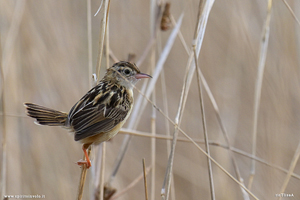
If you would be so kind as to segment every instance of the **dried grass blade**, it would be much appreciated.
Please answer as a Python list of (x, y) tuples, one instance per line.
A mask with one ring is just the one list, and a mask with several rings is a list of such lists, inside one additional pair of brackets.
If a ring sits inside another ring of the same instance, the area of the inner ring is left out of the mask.
[[(266, 19), (265, 23), (261, 40), (259, 56), (258, 69), (256, 83), (255, 87), (254, 102), (254, 115), (253, 122), (252, 143), (252, 155), (255, 156), (256, 154), (257, 131), (257, 129), (258, 115), (260, 102), (263, 77), (265, 66), (266, 57), (267, 53), (267, 49), (269, 40), (269, 33), (271, 16), (272, 0), (268, 0), (268, 10)], [(248, 187), (250, 190), (252, 185), (255, 172), (255, 160), (252, 160), (251, 165), (251, 169), (248, 183)]]
[[(198, 63), (198, 59), (196, 55), (195, 46), (194, 44), (193, 46), (194, 56), (194, 60), (196, 65), (197, 73), (196, 72), (197, 76), (199, 94), (200, 104), (202, 119), (203, 132), (204, 134), (205, 148), (208, 155), (210, 155), (210, 149), (208, 141), (208, 137), (206, 123), (205, 112), (204, 107), (202, 90), (200, 74), (200, 69)], [(212, 169), (211, 160), (207, 157), (208, 166), (209, 178), (210, 185), (211, 199), (214, 200), (215, 198), (215, 191), (213, 177)]]
[[(285, 178), (281, 188), (280, 190), (280, 194), (284, 193), (290, 179), (292, 175), (297, 163), (299, 159), (300, 153), (300, 143), (299, 141), (297, 148), (295, 152), (292, 160), (290, 166), (289, 170)], [(283, 199), (282, 198), (282, 195), (281, 194), (279, 200)]]

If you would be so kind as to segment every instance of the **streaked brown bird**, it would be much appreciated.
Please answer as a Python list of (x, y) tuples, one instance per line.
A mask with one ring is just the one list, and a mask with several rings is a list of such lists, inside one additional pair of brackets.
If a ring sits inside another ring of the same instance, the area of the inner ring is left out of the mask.
[(115, 136), (126, 121), (132, 111), (133, 103), (133, 87), (139, 79), (146, 78), (151, 78), (151, 76), (140, 72), (136, 65), (129, 62), (122, 61), (115, 64), (107, 70), (105, 75), (102, 80), (77, 102), (71, 109), (69, 113), (59, 111), (41, 106), (31, 103), (24, 103), (28, 116), (36, 119), (36, 123), (40, 125), (57, 126), (65, 127), (74, 132), (74, 140), (83, 143), (82, 149), (83, 149), (86, 159), (85, 161), (81, 160), (76, 163), (80, 165), (86, 164), (87, 168), (88, 168), (92, 165), (87, 152), (88, 147), (93, 144), (97, 144), (106, 141)]

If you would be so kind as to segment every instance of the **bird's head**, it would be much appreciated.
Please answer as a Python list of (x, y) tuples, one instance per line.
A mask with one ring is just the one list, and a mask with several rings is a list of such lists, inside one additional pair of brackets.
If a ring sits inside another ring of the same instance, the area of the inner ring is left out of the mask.
[(128, 88), (132, 88), (134, 84), (135, 85), (137, 81), (143, 78), (152, 78), (150, 75), (143, 73), (140, 72), (136, 65), (129, 62), (124, 61), (120, 61), (120, 62), (114, 64), (113, 66), (108, 69), (107, 70), (105, 77), (106, 80), (109, 80), (117, 83)]

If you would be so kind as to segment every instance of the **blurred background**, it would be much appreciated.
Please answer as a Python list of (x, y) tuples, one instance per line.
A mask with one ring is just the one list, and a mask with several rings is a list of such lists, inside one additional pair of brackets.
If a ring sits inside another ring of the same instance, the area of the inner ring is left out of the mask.
[[(62, 128), (36, 126), (31, 118), (25, 116), (24, 102), (31, 102), (66, 112), (90, 89), (91, 75), (88, 68), (87, 1), (72, 1), (0, 0), (1, 65), (1, 128), (0, 141), (6, 145), (6, 171), (3, 172), (3, 145), (1, 147), (1, 172), (5, 179), (5, 194), (43, 194), (48, 199), (76, 199), (81, 168), (74, 163), (82, 157), (81, 144), (75, 142), (72, 135)], [(267, 15), (267, 1), (255, 0), (218, 0), (214, 4), (209, 17), (198, 63), (219, 107), (220, 115), (232, 146), (245, 154), (232, 153), (247, 188), (251, 169), (251, 158), (244, 155), (252, 153), (252, 138), (254, 114), (254, 98), (258, 67), (260, 44)], [(259, 199), (277, 199), (276, 194), (280, 193), (291, 164), (295, 162), (294, 175), (288, 181), (285, 193), (294, 195), (294, 199), (300, 199), (299, 181), (300, 166), (297, 162), (300, 124), (299, 33), (300, 27), (283, 1), (273, 1), (270, 26), (270, 36), (262, 85), (260, 106), (258, 114), (256, 156), (261, 162), (256, 162), (256, 169), (251, 190)], [(115, 0), (110, 2), (109, 19), (109, 48), (118, 60), (127, 60), (129, 53), (136, 56), (133, 62), (137, 62), (145, 50), (151, 38), (151, 24), (154, 16), (150, 13), (151, 1), (129, 0), (125, 1)], [(191, 143), (178, 141), (176, 146), (173, 170), (174, 185), (170, 199), (210, 199), (210, 188), (206, 156)], [(164, 65), (163, 77), (159, 77), (155, 87), (155, 97), (150, 98), (174, 121), (177, 112), (189, 56), (177, 37)], [(150, 166), (153, 156), (150, 137), (132, 136), (128, 149), (115, 179), (111, 184), (119, 193), (142, 173), (142, 158), (145, 158), (146, 166)], [(180, 127), (191, 137), (196, 140), (204, 140), (197, 80), (195, 73), (189, 92)], [(171, 0), (170, 12), (176, 21), (183, 12), (184, 16), (180, 30), (190, 50), (192, 45), (199, 4), (199, 0)], [(153, 199), (160, 199), (160, 191), (162, 187), (168, 160), (168, 145), (166, 140), (155, 139), (155, 164), (147, 176), (149, 196)], [(165, 134), (174, 132), (174, 125), (168, 122), (162, 114), (157, 112), (153, 123), (153, 106), (148, 102), (136, 130), (146, 133)], [(244, 199), (240, 186), (230, 178), (214, 164), (212, 166), (216, 199)], [(226, 142), (207, 93), (203, 92), (208, 138), (217, 144), (227, 146)], [(120, 133), (112, 140), (106, 143), (105, 182), (109, 179), (116, 158), (125, 135)], [(165, 32), (158, 29), (153, 58), (149, 53), (139, 67), (144, 72), (151, 73), (151, 59), (158, 60), (174, 26)], [(214, 145), (210, 145), (211, 156), (236, 178), (236, 175), (228, 149)], [(92, 16), (92, 56), (93, 72), (95, 72), (98, 54), (100, 26), (102, 16), (101, 12), (96, 17)], [(117, 199), (144, 199), (144, 185), (142, 180)], [(93, 176), (89, 171), (82, 199), (94, 199), (92, 189), (94, 182)], [(296, 16), (300, 18), (300, 1), (287, 0)], [(97, 11), (101, 1), (91, 1), (91, 16)], [(99, 153), (93, 150), (91, 158), (95, 160)], [(155, 184), (150, 182), (154, 168)], [(100, 79), (104, 74), (106, 65), (102, 66)], [(166, 1), (157, 1), (163, 8)], [(143, 80), (137, 84), (138, 89), (142, 87)], [(110, 58), (110, 66), (115, 62)], [(151, 123), (156, 126), (151, 131)], [(205, 148), (204, 144), (200, 143), (201, 148)], [(136, 98), (139, 93), (134, 91)]]

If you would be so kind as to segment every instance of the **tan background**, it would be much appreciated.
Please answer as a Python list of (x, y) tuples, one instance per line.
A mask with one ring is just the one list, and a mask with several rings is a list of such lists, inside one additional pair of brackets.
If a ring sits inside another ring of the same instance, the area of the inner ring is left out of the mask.
[[(23, 102), (32, 102), (67, 112), (77, 100), (89, 90), (89, 84), (87, 44), (86, 1), (54, 1), (30, 0), (26, 1), (0, 0), (0, 24), (2, 59), (2, 65), (4, 73), (4, 92), (6, 119), (7, 151), (6, 194), (45, 194), (47, 199), (75, 199), (77, 191), (80, 169), (75, 163), (82, 155), (81, 147), (67, 131), (59, 128), (36, 126), (31, 118), (25, 117)], [(267, 2), (259, 0), (216, 0), (210, 15), (199, 60), (200, 66), (220, 108), (221, 115), (233, 146), (246, 152), (251, 153), (254, 92), (257, 70), (259, 46), (263, 26), (266, 16)], [(300, 126), (299, 47), (299, 27), (282, 1), (274, 1), (270, 29), (270, 39), (263, 83), (258, 123), (257, 157), (288, 170), (300, 138), (299, 131)], [(150, 39), (150, 2), (135, 0), (125, 1), (111, 0), (109, 31), (110, 47), (118, 59), (126, 60), (129, 53), (135, 53), (138, 60)], [(209, 187), (206, 157), (191, 143), (177, 142), (174, 167), (174, 178), (176, 199), (209, 199)], [(166, 79), (169, 117), (174, 120), (177, 110), (188, 56), (177, 38), (164, 67)], [(150, 138), (133, 137), (127, 153), (113, 186), (120, 191), (142, 173), (142, 158), (146, 159), (147, 166), (151, 163)], [(251, 191), (260, 199), (275, 199), (275, 194), (279, 192), (286, 174), (272, 167), (257, 162), (256, 174)], [(189, 94), (181, 126), (192, 138), (203, 139), (197, 82), (195, 75)], [(198, 1), (194, 0), (185, 1), (173, 0), (171, 4), (171, 12), (176, 20), (183, 11), (184, 17), (181, 30), (188, 46), (191, 46), (197, 17)], [(216, 195), (217, 199), (243, 199), (239, 186), (220, 170), (217, 166), (213, 165)], [(156, 141), (156, 184), (155, 199), (159, 199), (168, 157), (165, 139)], [(225, 144), (221, 131), (208, 96), (204, 93), (209, 139)], [(124, 135), (120, 134), (107, 144), (106, 177), (107, 181)], [(235, 176), (231, 161), (227, 150), (211, 145), (211, 154), (222, 166)], [(98, 50), (100, 22), (101, 16), (92, 17), (93, 53), (93, 66), (96, 66)], [(242, 176), (247, 184), (249, 177), (251, 160), (247, 157), (235, 154)], [(137, 130), (150, 132), (152, 107), (148, 104)], [(119, 199), (144, 199), (144, 188), (141, 182)], [(299, 180), (291, 177), (286, 192), (294, 195), (294, 199), (300, 199)], [(166, 134), (164, 117), (157, 112), (156, 134)], [(156, 87), (156, 99), (158, 107), (163, 108), (161, 82), (159, 77)], [(288, 2), (300, 19), (300, 3), (290, 0)], [(162, 48), (172, 31), (160, 32)], [(150, 65), (149, 55), (139, 69), (146, 72)], [(92, 1), (92, 14), (98, 9), (100, 1)], [(89, 199), (88, 183), (85, 188), (84, 199)], [(300, 174), (299, 163), (295, 169), (295, 173)], [(3, 142), (3, 129), (1, 129), (0, 141)], [(171, 134), (175, 128), (170, 124)], [(136, 85), (141, 88), (142, 81)], [(0, 127), (4, 127), (2, 119)], [(1, 88), (3, 92), (3, 79)], [(150, 176), (148, 180), (150, 186)]]

